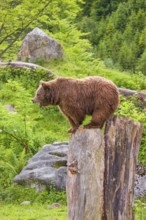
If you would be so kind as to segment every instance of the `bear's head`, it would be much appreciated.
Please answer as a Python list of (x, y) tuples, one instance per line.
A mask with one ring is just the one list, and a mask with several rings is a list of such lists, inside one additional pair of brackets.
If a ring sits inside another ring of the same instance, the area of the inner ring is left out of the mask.
[(40, 82), (38, 89), (37, 88), (35, 96), (32, 100), (33, 103), (39, 103), (40, 105), (40, 107), (49, 105), (50, 104), (52, 103), (49, 103), (49, 86), (47, 82), (41, 81)]

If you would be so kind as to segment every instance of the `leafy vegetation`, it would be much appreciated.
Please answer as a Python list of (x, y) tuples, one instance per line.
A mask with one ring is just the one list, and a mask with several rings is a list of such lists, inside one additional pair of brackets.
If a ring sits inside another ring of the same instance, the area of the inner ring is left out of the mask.
[(18, 186), (14, 187), (12, 186), (8, 188), (5, 191), (1, 192), (1, 197), (0, 202), (1, 202), (5, 201), (5, 205), (6, 204), (12, 203), (18, 205), (22, 203), (24, 201), (30, 201), (31, 204), (38, 204), (36, 203), (45, 204), (43, 205), (48, 204), (59, 203), (65, 206), (66, 204), (66, 192), (62, 191), (56, 191), (54, 186), (50, 187), (51, 188), (47, 191), (41, 192), (39, 193), (34, 190), (36, 189), (29, 188), (25, 188), (21, 186)]
[(141, 199), (136, 199), (135, 202), (134, 206), (135, 214), (135, 219), (138, 220), (144, 220), (146, 216), (146, 210), (145, 212), (146, 206), (146, 202), (145, 204), (146, 198), (144, 197)]
[(85, 4), (81, 7), (83, 8), (81, 15), (79, 16), (80, 20), (78, 26), (83, 32), (87, 33), (86, 38), (89, 39), (95, 49), (97, 56), (104, 60), (106, 66), (111, 68), (116, 67), (120, 68), (122, 70), (129, 70), (133, 72), (141, 72), (146, 75), (145, 62), (146, 64), (146, 44), (145, 37), (146, 29), (146, 0), (120, 0), (118, 1), (114, 0), (110, 1), (106, 0), (97, 0), (88, 2), (88, 0), (85, 0)]
[[(31, 0), (30, 1), (24, 0), (20, 1), (18, 0), (12, 1), (14, 0), (5, 0), (7, 1), (0, 0), (0, 11), (1, 13), (0, 22), (1, 37), (0, 42), (0, 57), (9, 59), (8, 56), (11, 56), (10, 59), (16, 57), (16, 53), (18, 52), (18, 48), (20, 48), (21, 41), (24, 36), (34, 27), (38, 26), (39, 28), (44, 29), (49, 33), (61, 32), (65, 30), (67, 25), (69, 29), (70, 24), (76, 15), (79, 10), (79, 7), (76, 0), (71, 1), (65, 0), (62, 1), (58, 0), (41, 0), (43, 1), (35, 0), (37, 1)], [(13, 18), (13, 23), (12, 21)]]
[[(4, 1), (0, 0), (0, 10), (1, 14), (0, 21), (0, 58), (7, 61), (15, 59), (23, 38), (30, 30), (37, 26), (56, 39), (63, 45), (64, 51), (64, 56), (63, 60), (53, 61), (46, 63), (41, 60), (40, 64), (52, 70), (53, 75), (49, 75), (41, 69), (35, 70), (8, 68), (0, 68), (0, 177), (0, 198), (1, 206), (0, 211), (2, 219), (21, 219), (23, 209), (23, 219), (28, 219), (28, 212), (31, 211), (31, 219), (48, 219), (49, 214), (50, 220), (54, 218), (61, 219), (66, 219), (66, 208), (62, 208), (58, 213), (48, 210), (44, 210), (44, 204), (56, 202), (66, 205), (65, 192), (57, 193), (53, 190), (39, 194), (31, 189), (25, 189), (13, 186), (13, 177), (20, 172), (30, 157), (36, 153), (44, 144), (56, 141), (64, 141), (69, 140), (69, 135), (67, 132), (70, 126), (68, 122), (59, 111), (57, 107), (40, 108), (31, 102), (40, 80), (49, 80), (58, 75), (79, 78), (92, 75), (99, 75), (111, 79), (118, 87), (146, 91), (146, 42), (145, 37), (146, 29), (145, 24), (146, 12), (145, 8), (146, 4), (144, 0), (120, 0), (116, 1), (98, 0), (94, 1), (80, 0), (53, 0), (33, 1), (21, 0), (8, 0)], [(142, 109), (139, 102), (136, 97), (130, 97), (127, 99), (121, 96), (121, 103), (116, 114), (128, 117), (135, 121), (139, 121), (143, 123), (144, 128), (141, 146), (139, 154), (139, 159), (142, 163), (146, 163), (146, 109)], [(141, 219), (144, 208), (143, 201), (137, 200), (135, 207), (137, 220)], [(31, 200), (32, 205), (27, 208), (22, 208), (18, 205), (24, 200)], [(8, 111), (8, 105), (13, 106), (13, 111)], [(127, 72), (122, 72), (114, 68), (122, 70), (129, 70), (133, 73)], [(3, 203), (16, 205), (3, 206)], [(38, 208), (37, 203), (42, 204)], [(14, 213), (12, 217), (8, 213)]]

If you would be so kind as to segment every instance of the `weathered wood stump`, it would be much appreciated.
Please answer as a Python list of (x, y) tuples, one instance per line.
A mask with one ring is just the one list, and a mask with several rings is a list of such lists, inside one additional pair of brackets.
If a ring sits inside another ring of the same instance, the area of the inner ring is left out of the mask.
[(104, 207), (105, 207), (103, 219), (108, 220), (133, 220), (134, 216), (132, 207), (133, 203), (134, 187), (135, 173), (136, 167), (139, 148), (141, 142), (142, 130), (142, 126), (140, 123), (131, 121), (127, 118), (119, 117), (113, 117), (107, 121), (105, 132), (105, 153), (106, 151), (105, 158), (105, 183), (104, 187), (105, 193)]
[(67, 183), (68, 205), (69, 211), (68, 220), (81, 220), (85, 219), (88, 220), (92, 220), (96, 219), (100, 220), (102, 216), (103, 205), (104, 191), (103, 187), (104, 177), (104, 157), (105, 151), (103, 136), (101, 133), (100, 129), (78, 129), (78, 131), (71, 137), (68, 155), (68, 174)]
[(142, 124), (134, 122), (126, 118), (120, 117), (111, 117), (106, 124), (105, 135), (103, 135), (100, 129), (78, 129), (76, 133), (72, 135), (69, 148), (68, 157), (67, 193), (68, 205), (68, 220), (133, 220), (134, 218), (132, 206), (133, 204), (133, 198), (134, 180), (135, 170), (142, 132)]

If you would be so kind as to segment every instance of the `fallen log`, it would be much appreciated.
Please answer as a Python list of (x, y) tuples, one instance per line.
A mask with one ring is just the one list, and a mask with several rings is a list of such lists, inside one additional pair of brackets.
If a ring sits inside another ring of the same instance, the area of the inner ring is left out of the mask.
[(39, 65), (31, 63), (23, 62), (15, 61), (17, 62), (10, 62), (12, 61), (5, 63), (7, 62), (4, 62), (0, 61), (0, 67), (6, 67), (10, 66), (11, 67), (19, 68), (24, 69), (22, 68), (30, 69), (34, 69), (34, 70), (38, 68), (43, 69), (45, 71), (47, 72), (45, 73), (52, 74), (52, 72), (46, 68), (43, 67)]
[(121, 88), (119, 88), (119, 90), (120, 94), (124, 95), (126, 97), (135, 95), (137, 97), (141, 104), (141, 107), (144, 108), (146, 107), (146, 92), (142, 92), (134, 90), (125, 89)]
[(130, 96), (135, 95), (139, 95), (144, 98), (146, 98), (146, 92), (142, 92), (134, 90), (125, 89), (121, 88), (119, 88), (119, 90), (120, 94), (121, 94), (127, 97)]

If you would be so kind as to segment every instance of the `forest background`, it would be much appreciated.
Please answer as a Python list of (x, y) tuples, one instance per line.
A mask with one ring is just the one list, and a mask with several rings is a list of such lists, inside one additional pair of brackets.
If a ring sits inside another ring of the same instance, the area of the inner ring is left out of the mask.
[[(34, 27), (38, 27), (46, 33), (60, 42), (64, 49), (64, 59), (45, 62), (40, 59), (37, 63), (50, 69), (53, 73), (52, 77), (58, 75), (79, 78), (91, 75), (100, 75), (109, 78), (119, 87), (142, 91), (146, 91), (146, 0), (83, 0), (41, 0), (4, 0), (0, 0), (0, 59), (4, 61), (16, 60), (23, 39)], [(5, 218), (6, 214), (5, 206), (10, 208), (11, 203), (16, 204), (13, 208), (24, 200), (31, 200), (32, 204), (40, 204), (56, 202), (60, 202), (65, 206), (66, 204), (65, 193), (62, 192), (58, 193), (53, 189), (38, 195), (34, 190), (13, 186), (13, 177), (18, 174), (27, 162), (44, 144), (59, 141), (69, 140), (69, 136), (66, 131), (68, 130), (69, 124), (56, 107), (51, 107), (42, 109), (32, 104), (31, 100), (41, 79), (48, 80), (48, 75), (42, 70), (31, 70), (13, 69), (8, 67), (0, 69), (0, 152), (0, 201)], [(144, 164), (146, 163), (146, 110), (142, 108), (136, 97), (130, 97), (127, 99), (121, 96), (121, 103), (116, 114), (129, 117), (134, 120), (142, 122), (144, 126), (142, 141), (139, 154), (139, 161)], [(144, 204), (143, 200), (138, 200), (135, 206), (137, 212), (137, 216), (143, 215), (143, 208)], [(11, 104), (15, 109), (17, 113), (13, 114), (7, 111), (5, 104)], [(65, 208), (62, 213), (67, 213)], [(61, 219), (65, 219), (65, 214)], [(39, 219), (37, 215), (34, 219)]]

